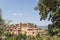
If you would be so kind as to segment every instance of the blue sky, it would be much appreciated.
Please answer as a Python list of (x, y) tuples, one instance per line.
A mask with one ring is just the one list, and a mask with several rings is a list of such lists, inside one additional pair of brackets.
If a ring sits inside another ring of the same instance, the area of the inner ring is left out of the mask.
[(40, 13), (38, 11), (34, 10), (34, 7), (37, 5), (38, 1), (39, 0), (0, 0), (0, 7), (2, 10), (3, 18), (5, 18), (7, 20), (14, 20), (10, 23), (15, 23), (13, 24), (18, 23), (23, 22), (21, 23), (27, 22), (32, 23), (43, 26), (50, 24), (51, 22), (46, 20), (44, 21), (40, 21), (40, 17), (38, 13)]

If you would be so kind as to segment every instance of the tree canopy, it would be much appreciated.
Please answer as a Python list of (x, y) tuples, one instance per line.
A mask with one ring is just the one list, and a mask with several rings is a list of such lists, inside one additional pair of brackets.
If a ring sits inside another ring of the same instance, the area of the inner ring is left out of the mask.
[(39, 15), (41, 16), (40, 20), (45, 20), (48, 16), (48, 20), (51, 20), (52, 24), (51, 23), (48, 27), (48, 29), (50, 36), (59, 35), (60, 35), (60, 0), (39, 0), (38, 3), (37, 7), (34, 7), (36, 8), (34, 9), (39, 11)]
[(5, 27), (6, 26), (5, 23), (4, 19), (2, 17), (2, 12), (0, 8), (0, 38), (1, 40), (4, 33)]

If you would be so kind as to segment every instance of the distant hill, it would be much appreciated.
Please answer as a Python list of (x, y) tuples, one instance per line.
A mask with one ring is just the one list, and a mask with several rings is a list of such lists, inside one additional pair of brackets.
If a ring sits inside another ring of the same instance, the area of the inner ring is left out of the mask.
[(49, 27), (47, 26), (37, 26), (37, 28), (46, 29)]

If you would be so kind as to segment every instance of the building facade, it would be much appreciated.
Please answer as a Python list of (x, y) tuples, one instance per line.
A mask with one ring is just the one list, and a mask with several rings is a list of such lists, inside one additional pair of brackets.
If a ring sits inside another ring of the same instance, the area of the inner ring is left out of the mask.
[(25, 32), (27, 36), (30, 35), (35, 36), (39, 33), (41, 35), (46, 35), (45, 31), (43, 30), (39, 30), (36, 25), (28, 23), (19, 23), (21, 24), (9, 25), (11, 26), (6, 29), (6, 30), (10, 32), (12, 34), (19, 34), (20, 33), (25, 34)]

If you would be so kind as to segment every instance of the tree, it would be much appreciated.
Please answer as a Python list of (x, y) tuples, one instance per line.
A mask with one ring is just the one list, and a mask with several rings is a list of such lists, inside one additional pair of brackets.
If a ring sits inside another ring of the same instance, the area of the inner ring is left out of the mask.
[(39, 11), (39, 15), (41, 16), (40, 20), (44, 20), (47, 19), (48, 16), (48, 20), (51, 20), (52, 24), (51, 23), (48, 27), (48, 31), (50, 36), (54, 36), (55, 35), (60, 36), (60, 0), (39, 0), (38, 5), (39, 6), (35, 7), (36, 8), (34, 9)]
[(18, 40), (26, 40), (27, 37), (26, 34), (21, 34), (21, 33), (17, 35), (16, 35), (15, 39)]
[(0, 38), (1, 36), (2, 35), (4, 30), (3, 31), (4, 28), (3, 27), (5, 26), (4, 19), (2, 17), (2, 13), (0, 8)]
[(5, 28), (6, 24), (5, 26), (5, 21), (2, 17), (2, 12), (0, 8), (0, 40), (2, 40), (3, 37), (2, 37), (4, 33)]
[(36, 40), (34, 36), (29, 35), (29, 37), (28, 35), (26, 40)]
[(1, 27), (2, 23), (2, 19), (1, 8), (0, 10), (0, 29)]
[(4, 36), (9, 37), (11, 37), (12, 36), (10, 32), (6, 32), (5, 34), (4, 32)]
[(40, 36), (39, 32), (36, 36), (36, 40), (43, 40), (43, 38), (44, 37)]

